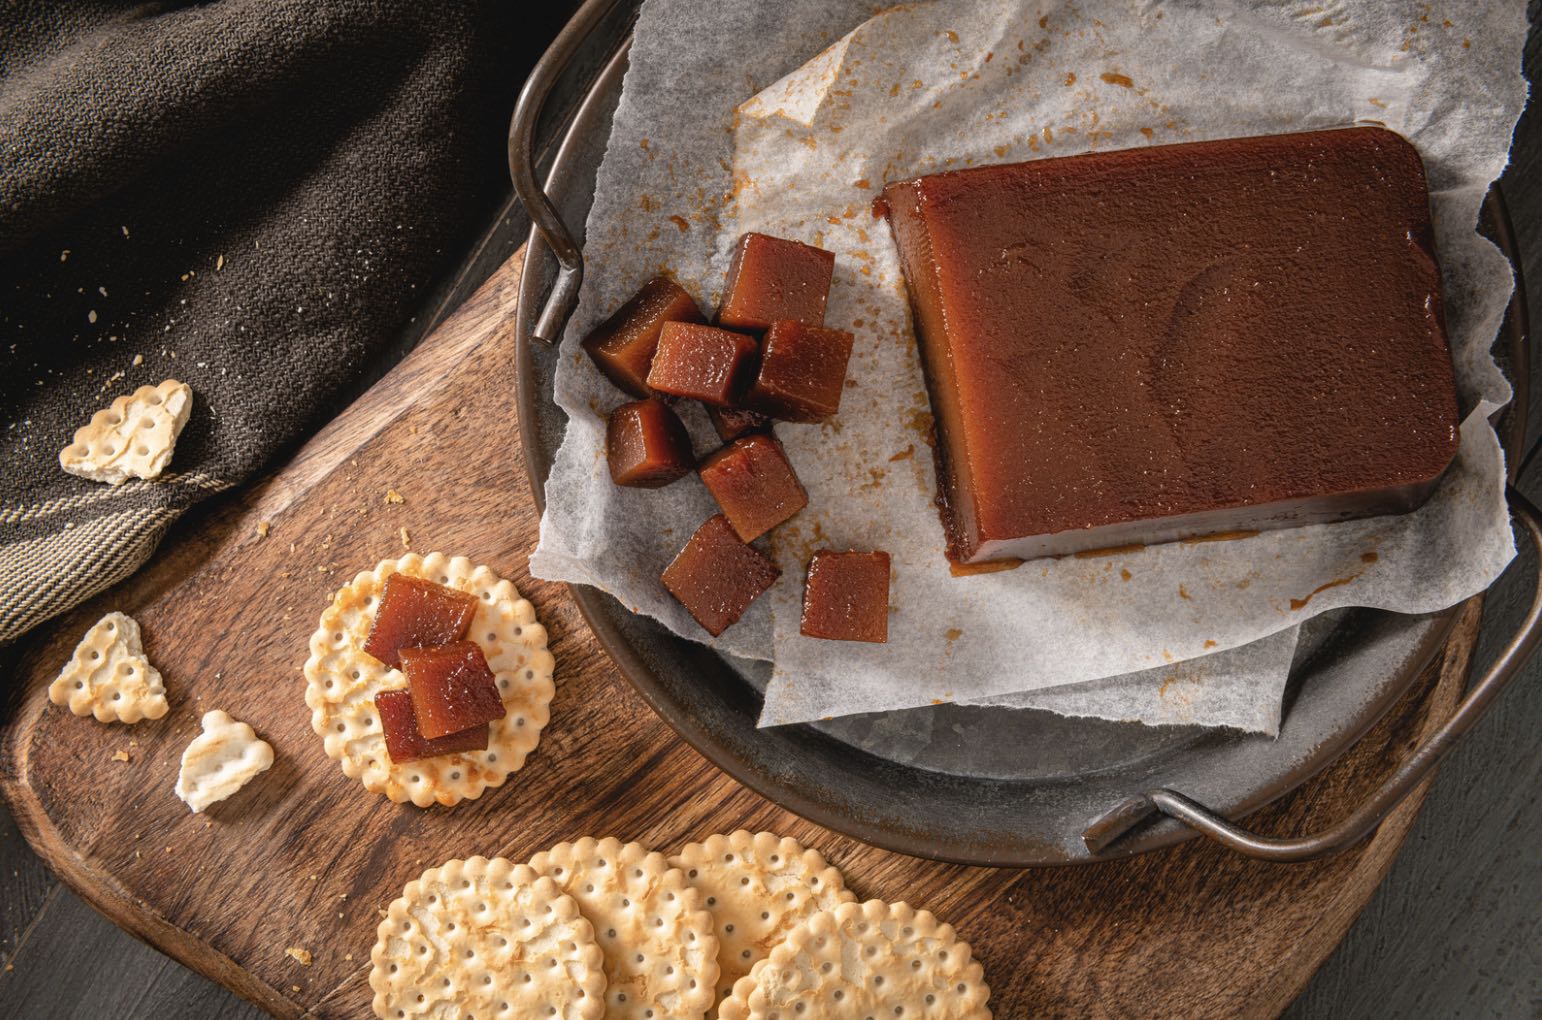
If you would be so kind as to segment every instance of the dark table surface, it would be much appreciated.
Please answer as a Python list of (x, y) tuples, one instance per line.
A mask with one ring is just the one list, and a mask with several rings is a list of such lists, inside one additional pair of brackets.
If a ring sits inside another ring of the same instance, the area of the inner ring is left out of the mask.
[[(1291, 1018), (1424, 1017), (1542, 1017), (1542, 661), (1539, 655), (1441, 769), (1436, 783), (1391, 873), (1348, 935), (1286, 1015)], [(0, 810), (0, 1016), (52, 1018), (258, 1018), (262, 1012), (119, 930), (57, 881), (22, 839), (6, 809)], [(1519, 244), (1532, 314), (1542, 322), (1542, 116), (1534, 99), (1517, 129), (1512, 161), (1502, 181)], [(1525, 609), (1532, 566), (1523, 557), (1489, 596), (1475, 669), (1490, 661)], [(1531, 0), (1525, 67), (1533, 82), (1542, 63), (1542, 0)], [(1527, 449), (1542, 445), (1542, 386), (1533, 386)], [(1520, 479), (1521, 491), (1542, 504), (1542, 456)]]

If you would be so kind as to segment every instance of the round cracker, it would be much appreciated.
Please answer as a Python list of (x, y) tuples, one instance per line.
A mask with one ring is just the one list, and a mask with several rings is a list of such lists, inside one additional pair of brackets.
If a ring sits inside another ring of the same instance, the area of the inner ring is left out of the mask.
[[(447, 806), (478, 797), (485, 789), (499, 786), (525, 763), (549, 717), (548, 705), (554, 693), (554, 659), (547, 649), (547, 633), (536, 620), (534, 608), (512, 585), (485, 566), (475, 566), (466, 558), (433, 553), (382, 561), (374, 570), (362, 572), (335, 594), (310, 642), (310, 656), (304, 668), (313, 728), (323, 737), (326, 754), (340, 762), (344, 774), (361, 780), (366, 789), (423, 807), (437, 803)], [(490, 723), (488, 749), (427, 758), (398, 765), (389, 759), (373, 698), (382, 691), (407, 687), (406, 677), (363, 651), (386, 578), (396, 571), (477, 595), (480, 602), (466, 637), (480, 645), (497, 680), (507, 715)]]
[(689, 884), (697, 889), (714, 918), (719, 945), (718, 998), (727, 999), (734, 985), (794, 929), (815, 914), (855, 900), (838, 870), (826, 862), (822, 855), (790, 838), (741, 830), (725, 835), (712, 835), (702, 842), (685, 845), (668, 863), (685, 872)]
[(452, 1017), (456, 1020), (519, 1020), (526, 1017), (551, 1017), (560, 1020), (599, 1020), (605, 1008), (603, 958), (591, 927), (572, 898), (563, 894), (553, 881), (509, 860), (474, 857), (445, 863), (409, 883), (379, 925), (369, 978), (375, 1014), (385, 1020)]
[(969, 944), (958, 940), (952, 926), (940, 923), (929, 911), (912, 909), (908, 904), (872, 900), (862, 903), (849, 902), (815, 916), (796, 929), (734, 986), (733, 994), (719, 1005), (720, 1020), (768, 1020), (772, 1017), (879, 1018), (899, 1017), (911, 1020), (988, 1020), (992, 1015), (986, 1004), (990, 995), (980, 963), (973, 961)]
[(713, 1001), (718, 968), (718, 944), (711, 914), (701, 907), (701, 895), (687, 883), (684, 873), (669, 866), (663, 855), (634, 843), (622, 844), (616, 838), (585, 838), (573, 843), (562, 843), (532, 858), (530, 867), (549, 877), (577, 901), (580, 911), (592, 924), (605, 961), (607, 1020), (691, 1020), (702, 1017)]

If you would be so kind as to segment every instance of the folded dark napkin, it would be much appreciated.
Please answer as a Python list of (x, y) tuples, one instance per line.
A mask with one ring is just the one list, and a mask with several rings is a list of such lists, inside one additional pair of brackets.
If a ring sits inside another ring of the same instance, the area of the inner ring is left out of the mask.
[[(568, 4), (405, 0), (236, 0), (172, 5), (16, 0), (0, 7), (0, 479), (0, 643), (129, 576), (187, 507), (244, 481), (280, 451), (336, 413), (337, 396), (397, 336), (488, 220), (507, 189), (502, 140), (523, 71), (544, 46)], [(115, 397), (172, 377), (192, 386), (195, 406), (163, 476), (113, 487), (65, 474), (57, 458), (76, 430)]]

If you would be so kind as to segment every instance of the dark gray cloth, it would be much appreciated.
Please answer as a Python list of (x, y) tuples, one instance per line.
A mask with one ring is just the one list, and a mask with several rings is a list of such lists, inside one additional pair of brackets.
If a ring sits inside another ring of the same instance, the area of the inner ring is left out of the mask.
[[(559, 25), (567, 3), (422, 0), (222, 0), (134, 5), (60, 0), (11, 0), (0, 8), (0, 643), (124, 578), (143, 563), (172, 522), (190, 506), (245, 479), (337, 411), (335, 397), (407, 323), (487, 220), (507, 190), (502, 139), (523, 72)], [(63, 473), (57, 453), (112, 398), (170, 377), (193, 387), (194, 409), (165, 476), (111, 487)]]

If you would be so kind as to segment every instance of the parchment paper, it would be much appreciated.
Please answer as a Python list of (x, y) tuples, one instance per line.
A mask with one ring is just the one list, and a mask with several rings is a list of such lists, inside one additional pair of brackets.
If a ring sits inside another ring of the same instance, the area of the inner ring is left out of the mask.
[[(1050, 708), (1063, 714), (1222, 725), (1272, 732), (1299, 622), (1345, 604), (1431, 612), (1485, 588), (1514, 554), (1502, 496), (1503, 458), (1486, 417), (1510, 395), (1489, 354), (1512, 285), (1508, 263), (1473, 230), (1486, 186), (1503, 168), (1525, 89), (1518, 70), (1524, 13), (1520, 6), (1388, 4), (930, 3), (892, 9), (866, 22), (868, 4), (801, 0), (771, 5), (649, 0), (640, 17), (627, 79), (588, 225), (586, 281), (555, 384), (571, 424), (550, 479), (534, 574), (597, 585), (687, 637), (712, 643), (658, 584), (658, 573), (715, 505), (695, 479), (652, 493), (613, 487), (603, 464), (604, 414), (622, 400), (576, 349), (583, 334), (652, 275), (667, 268), (709, 308), (718, 300), (732, 240), (750, 228), (811, 241), (838, 253), (827, 321), (858, 336), (840, 415), (828, 425), (777, 427), (810, 496), (810, 506), (771, 538), (784, 579), (715, 644), (737, 655), (775, 661), (762, 726), (959, 700)], [(1115, 557), (1033, 561), (1014, 571), (951, 577), (935, 512), (926, 398), (891, 238), (867, 208), (885, 181), (951, 167), (1179, 141), (1339, 126), (1371, 119), (1410, 137), (1425, 160), (1464, 420), (1460, 456), (1430, 503), (1412, 515), (1274, 532), (1241, 541), (1162, 545)], [(816, 547), (888, 549), (895, 565), (888, 645), (812, 641), (797, 634), (804, 563)], [(716, 444), (702, 414), (686, 415), (701, 452)]]

